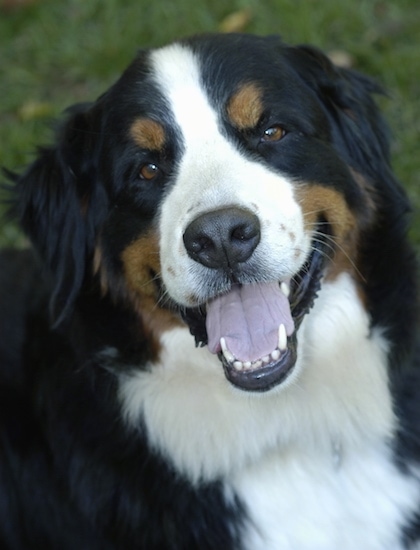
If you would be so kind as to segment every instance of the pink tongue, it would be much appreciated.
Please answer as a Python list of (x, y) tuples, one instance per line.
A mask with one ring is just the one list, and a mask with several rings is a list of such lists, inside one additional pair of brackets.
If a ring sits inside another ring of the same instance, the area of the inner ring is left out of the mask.
[(207, 309), (207, 316), (206, 325), (208, 337), (208, 347), (211, 352), (216, 354), (221, 351), (220, 338), (224, 337), (228, 348), (235, 358), (241, 361), (255, 361), (269, 354), (278, 347), (278, 330), (280, 324), (284, 324), (288, 337), (293, 333), (294, 325), (288, 300), (281, 290), (277, 282), (233, 286), (229, 293), (219, 296), (209, 302)]

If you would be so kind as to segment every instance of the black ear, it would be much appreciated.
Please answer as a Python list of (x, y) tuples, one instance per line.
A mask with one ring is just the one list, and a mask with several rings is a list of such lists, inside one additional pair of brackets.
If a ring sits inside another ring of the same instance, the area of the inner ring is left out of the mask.
[(383, 88), (373, 80), (353, 70), (339, 67), (333, 64), (327, 56), (318, 49), (308, 46), (289, 47), (287, 54), (300, 77), (317, 95), (324, 107), (331, 124), (334, 143), (346, 161), (361, 173), (367, 176), (373, 181), (381, 180), (384, 185), (388, 181), (394, 191), (401, 192), (400, 188), (392, 176), (390, 166), (389, 132), (386, 124), (377, 106), (374, 98), (376, 94), (384, 94)]
[(97, 139), (92, 122), (92, 114), (87, 105), (72, 107), (65, 122), (59, 130), (55, 146), (40, 150), (37, 158), (24, 174), (14, 177), (16, 183), (15, 192), (15, 212), (23, 229), (31, 240), (52, 277), (53, 285), (50, 305), (52, 318), (56, 325), (63, 321), (70, 311), (86, 275), (88, 259), (92, 256), (97, 228), (102, 210), (103, 198), (96, 171), (98, 151)]
[(384, 91), (374, 81), (352, 70), (334, 66), (326, 56), (314, 48), (303, 46), (289, 49), (291, 59), (302, 80), (315, 92), (325, 111), (330, 122), (333, 144), (346, 163), (362, 175), (365, 187), (374, 205), (374, 214), (360, 239), (359, 266), (365, 280), (366, 294), (369, 298), (372, 325), (386, 326), (387, 334), (393, 344), (391, 352), (391, 364), (401, 365), (412, 348), (418, 319), (417, 298), (417, 273), (415, 256), (407, 237), (410, 206), (406, 193), (393, 174), (390, 163), (389, 132), (374, 100), (374, 95)]

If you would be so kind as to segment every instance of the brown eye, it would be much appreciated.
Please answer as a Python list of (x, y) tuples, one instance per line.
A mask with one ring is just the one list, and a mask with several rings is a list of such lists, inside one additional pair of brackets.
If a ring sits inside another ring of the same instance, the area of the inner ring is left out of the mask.
[(147, 163), (149, 164), (145, 164), (140, 168), (139, 175), (140, 179), (148, 181), (150, 181), (154, 179), (160, 174), (160, 170), (158, 166), (152, 163)]
[(275, 142), (280, 140), (286, 135), (286, 131), (280, 126), (276, 125), (269, 128), (264, 131), (263, 140), (264, 141)]

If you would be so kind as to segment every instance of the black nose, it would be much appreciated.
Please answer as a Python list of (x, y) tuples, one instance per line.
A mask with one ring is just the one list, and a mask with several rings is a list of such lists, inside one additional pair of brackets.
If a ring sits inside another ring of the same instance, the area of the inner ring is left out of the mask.
[(190, 257), (208, 268), (233, 268), (239, 263), (244, 262), (250, 257), (260, 241), (260, 224), (257, 216), (247, 210), (234, 207), (230, 207), (202, 214), (189, 224), (183, 236), (184, 244)]

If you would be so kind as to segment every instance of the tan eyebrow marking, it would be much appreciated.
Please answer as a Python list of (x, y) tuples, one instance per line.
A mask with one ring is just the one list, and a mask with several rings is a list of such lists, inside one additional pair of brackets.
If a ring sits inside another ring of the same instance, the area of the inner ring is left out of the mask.
[(227, 106), (227, 113), (233, 125), (241, 130), (253, 128), (257, 125), (263, 113), (262, 91), (255, 82), (242, 85), (238, 90), (230, 99)]
[(138, 146), (142, 148), (154, 151), (162, 150), (165, 143), (166, 137), (163, 126), (154, 120), (146, 118), (138, 118), (132, 125), (130, 129), (130, 134)]

